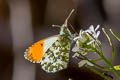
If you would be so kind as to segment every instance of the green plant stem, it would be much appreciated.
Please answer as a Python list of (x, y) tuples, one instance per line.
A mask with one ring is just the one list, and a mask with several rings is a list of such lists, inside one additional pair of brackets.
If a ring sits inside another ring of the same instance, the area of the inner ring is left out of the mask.
[(86, 67), (91, 71), (97, 74), (106, 80), (112, 80), (112, 79), (106, 76), (100, 72), (93, 68), (87, 65)]
[(108, 39), (109, 42), (111, 47), (112, 47), (112, 56), (110, 60), (111, 64), (113, 62), (115, 55), (115, 50), (112, 40), (104, 28), (102, 28), (102, 30)]
[(88, 59), (88, 58), (83, 55), (79, 53), (80, 55), (81, 56), (86, 60), (93, 64), (94, 65), (98, 68), (102, 70), (103, 71), (110, 71), (104, 67), (101, 66)]
[(104, 56), (102, 52), (101, 53), (98, 51), (96, 51), (105, 62), (111, 69), (111, 71), (115, 73), (120, 80), (120, 74), (113, 66)]
[[(116, 70), (112, 64), (112, 62), (114, 59), (115, 53), (115, 49), (113, 45), (112, 40), (104, 28), (102, 28), (102, 29), (104, 33), (108, 39), (111, 47), (112, 47), (112, 57), (110, 62), (105, 58), (102, 51), (101, 50), (101, 54), (98, 50), (98, 52), (101, 57), (102, 59), (103, 57), (103, 59), (106, 63), (111, 69), (111, 71), (115, 73), (118, 77), (120, 80), (120, 73)], [(120, 39), (112, 30), (111, 28), (110, 31), (119, 41)], [(101, 48), (102, 48), (102, 47), (101, 46)]]
[(120, 37), (111, 29), (109, 29), (113, 36), (119, 41), (120, 41)]
[(96, 62), (95, 63), (100, 61), (104, 59), (101, 58), (96, 59), (92, 60), (92, 62)]

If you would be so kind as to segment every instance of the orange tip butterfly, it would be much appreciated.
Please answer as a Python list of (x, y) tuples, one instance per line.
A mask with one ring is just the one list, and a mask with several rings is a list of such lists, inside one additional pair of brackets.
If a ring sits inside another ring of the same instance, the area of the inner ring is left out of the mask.
[(45, 39), (39, 41), (35, 43), (27, 49), (26, 50), (24, 53), (24, 55), (25, 59), (29, 60), (31, 62), (36, 63), (40, 63), (43, 70), (44, 70), (49, 73), (54, 73), (67, 68), (68, 63), (69, 59), (69, 55), (71, 43), (72, 43), (74, 35), (73, 37), (73, 35), (70, 31), (67, 26), (68, 20), (72, 13), (73, 13), (74, 9), (73, 9), (67, 18), (62, 26), (54, 25), (52, 26), (56, 26), (61, 28), (60, 33), (60, 34), (49, 37)]

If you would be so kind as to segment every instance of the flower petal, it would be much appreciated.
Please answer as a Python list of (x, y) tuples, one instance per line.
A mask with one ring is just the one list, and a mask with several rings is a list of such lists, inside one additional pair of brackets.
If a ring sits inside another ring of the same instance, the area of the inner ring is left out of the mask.
[(92, 43), (96, 40), (93, 40), (89, 42), (88, 41), (87, 45), (93, 44)]
[(77, 38), (76, 36), (73, 40), (75, 41), (80, 38), (79, 35)]
[(78, 64), (79, 67), (83, 67), (87, 62), (87, 60), (81, 60)]
[(71, 57), (74, 58), (79, 57), (79, 55), (80, 54), (76, 53)]
[(95, 31), (99, 29), (100, 27), (100, 25), (97, 25), (96, 29), (95, 27)]
[(92, 25), (88, 28), (93, 32), (94, 32), (94, 26)]
[(75, 46), (76, 47), (73, 47), (72, 51), (75, 52), (79, 51), (79, 47)]
[(82, 38), (82, 30), (83, 32), (82, 28), (79, 33), (79, 37)]
[(100, 31), (97, 31), (97, 35), (96, 33), (97, 39), (100, 34)]
[(95, 66), (93, 64), (88, 61), (87, 60), (87, 64), (90, 66)]

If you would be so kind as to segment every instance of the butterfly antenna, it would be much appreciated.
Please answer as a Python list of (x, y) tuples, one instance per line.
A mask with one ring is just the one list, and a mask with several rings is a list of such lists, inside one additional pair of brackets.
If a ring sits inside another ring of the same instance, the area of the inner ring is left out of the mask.
[[(64, 23), (64, 25), (67, 25), (68, 21), (68, 20), (74, 11), (74, 9), (72, 9), (72, 10), (66, 19)], [(52, 25), (52, 27), (59, 27), (60, 28), (62, 26), (58, 25)]]
[(72, 10), (66, 19), (64, 23), (64, 25), (67, 25), (68, 20), (74, 11), (76, 9), (72, 9)]
[(72, 25), (68, 22), (73, 31), (78, 35), (77, 31), (76, 31)]
[(52, 25), (52, 27), (56, 27), (60, 28), (62, 26), (58, 25)]

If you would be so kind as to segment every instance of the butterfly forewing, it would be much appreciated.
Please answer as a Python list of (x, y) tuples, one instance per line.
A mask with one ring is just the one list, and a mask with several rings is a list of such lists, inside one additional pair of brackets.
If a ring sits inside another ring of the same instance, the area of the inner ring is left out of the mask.
[(24, 55), (25, 59), (26, 59), (34, 63), (40, 63), (41, 60), (44, 54), (44, 40), (41, 40), (37, 42), (27, 49), (26, 50), (24, 53), (26, 53)]
[(43, 57), (45, 52), (47, 51), (49, 47), (51, 47), (54, 42), (58, 39), (58, 38), (57, 34), (56, 36), (52, 36), (48, 38), (41, 40), (37, 42), (27, 49), (26, 50), (24, 55), (25, 59), (26, 59), (34, 63), (40, 63)]
[(70, 45), (70, 44), (69, 40), (64, 37), (60, 36), (59, 37), (52, 45), (45, 53), (42, 59), (41, 63), (42, 69), (49, 73), (53, 73), (61, 70), (67, 68), (67, 66), (69, 59)]

